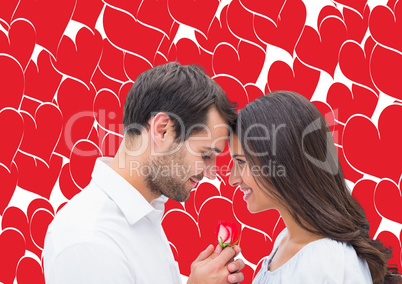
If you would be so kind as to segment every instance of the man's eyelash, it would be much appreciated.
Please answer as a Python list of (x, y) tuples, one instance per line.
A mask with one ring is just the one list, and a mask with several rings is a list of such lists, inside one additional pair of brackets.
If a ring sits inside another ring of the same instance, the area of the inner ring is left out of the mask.
[(203, 159), (211, 159), (211, 156), (203, 153), (201, 155)]

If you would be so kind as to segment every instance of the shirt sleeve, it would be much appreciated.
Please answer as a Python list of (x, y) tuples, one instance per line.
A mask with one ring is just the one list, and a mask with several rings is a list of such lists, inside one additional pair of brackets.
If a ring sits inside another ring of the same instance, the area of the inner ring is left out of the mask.
[(120, 254), (104, 244), (90, 243), (81, 243), (72, 245), (66, 248), (60, 253), (56, 257), (51, 269), (49, 279), (45, 279), (47, 284), (69, 284), (73, 283), (78, 284), (94, 284), (113, 283), (130, 284), (135, 283), (134, 278), (130, 272), (128, 264), (123, 254)]

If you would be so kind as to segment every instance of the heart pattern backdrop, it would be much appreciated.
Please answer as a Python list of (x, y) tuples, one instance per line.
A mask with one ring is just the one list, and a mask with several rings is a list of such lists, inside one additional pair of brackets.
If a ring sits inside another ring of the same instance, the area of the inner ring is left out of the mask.
[[(59, 210), (88, 184), (96, 157), (114, 156), (122, 139), (122, 108), (128, 91), (140, 73), (154, 66), (172, 61), (202, 65), (207, 73), (222, 86), (230, 100), (237, 102), (240, 108), (258, 97), (271, 91), (284, 89), (298, 92), (313, 102), (326, 118), (331, 129), (348, 185), (353, 195), (363, 207), (370, 222), (370, 235), (393, 247), (393, 256), (389, 263), (401, 269), (402, 205), (402, 150), (401, 146), (402, 132), (402, 0), (360, 1), (337, 0), (329, 1), (276, 0), (272, 1), (230, 0), (137, 0), (129, 1), (107, 0), (67, 0), (57, 3), (50, 0), (1, 1), (0, 8), (0, 130), (2, 141), (0, 152), (0, 283), (44, 283), (42, 255), (45, 234), (48, 226)], [(276, 210), (250, 215), (239, 189), (230, 187), (227, 180), (232, 161), (226, 150), (218, 159), (218, 177), (215, 181), (203, 180), (185, 203), (168, 201), (162, 223), (183, 276), (189, 275), (191, 262), (210, 243), (216, 243), (215, 230), (218, 219), (236, 222), (241, 226), (241, 255), (245, 261), (245, 284), (251, 282), (262, 261), (271, 251), (276, 237), (285, 226)]]

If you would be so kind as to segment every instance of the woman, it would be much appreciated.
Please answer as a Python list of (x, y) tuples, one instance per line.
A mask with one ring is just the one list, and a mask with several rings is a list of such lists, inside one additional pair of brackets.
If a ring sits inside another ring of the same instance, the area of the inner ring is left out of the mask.
[(252, 102), (240, 111), (237, 124), (230, 141), (230, 150), (233, 161), (233, 167), (229, 181), (232, 186), (239, 186), (244, 193), (244, 198), (251, 213), (272, 209), (278, 210), (287, 228), (278, 236), (271, 254), (264, 262), (253, 283), (359, 283), (397, 283), (400, 278), (396, 270), (387, 268), (387, 261), (392, 253), (379, 242), (368, 237), (369, 224), (361, 207), (352, 197), (345, 184), (330, 131), (323, 117), (311, 102), (299, 94), (285, 91), (271, 93)]

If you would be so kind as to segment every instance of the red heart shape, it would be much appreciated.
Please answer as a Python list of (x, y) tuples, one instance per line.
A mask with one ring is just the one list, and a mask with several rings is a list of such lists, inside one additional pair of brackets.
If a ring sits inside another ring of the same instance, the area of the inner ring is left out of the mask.
[(121, 103), (124, 105), (127, 95), (132, 86), (133, 86), (133, 82), (129, 81), (127, 81), (121, 85), (119, 90), (118, 93), (119, 98)]
[(181, 38), (175, 45), (173, 44), (169, 50), (168, 61), (177, 61), (181, 64), (197, 64), (203, 67), (204, 70), (208, 76), (213, 76), (212, 67), (212, 55), (208, 53), (202, 49), (198, 46), (192, 40), (185, 38)]
[[(113, 46), (106, 37), (103, 41), (103, 46), (102, 53), (98, 68), (106, 75), (114, 79), (121, 81), (127, 81), (127, 76), (125, 72), (124, 67), (122, 63), (124, 59), (124, 52), (121, 50)], [(99, 91), (100, 89), (96, 83), (95, 85)], [(92, 82), (94, 81), (92, 77)]]
[[(169, 37), (171, 30), (174, 21), (168, 9), (168, 0), (150, 0), (148, 1), (142, 1), (141, 5), (138, 10), (136, 18), (140, 21), (159, 30)], [(170, 36), (174, 37), (174, 33)]]
[(248, 95), (245, 89), (239, 80), (231, 76), (223, 75), (218, 75), (213, 77), (213, 80), (219, 84), (225, 92), (227, 97), (229, 101), (237, 103), (238, 107), (239, 110), (243, 108), (245, 105), (249, 103)]
[(244, 85), (244, 87), (246, 91), (248, 96), (249, 102), (251, 102), (260, 97), (264, 95), (264, 94), (260, 88), (254, 84), (252, 83), (248, 83)]
[(92, 30), (96, 29), (95, 28), (96, 23), (102, 10), (104, 5), (104, 1), (100, 0), (87, 0), (85, 1), (77, 1), (72, 18), (72, 20), (74, 20), (83, 24), (87, 26)]
[(333, 83), (329, 89), (327, 95), (327, 102), (331, 105), (332, 109), (336, 110), (336, 119), (344, 123), (354, 114), (362, 114), (368, 117), (371, 117), (377, 105), (378, 101), (378, 96), (374, 93), (368, 89), (359, 86), (354, 84), (352, 86), (352, 92), (348, 87), (341, 83)]
[(214, 18), (205, 37), (201, 32), (195, 31), (195, 36), (197, 41), (203, 49), (207, 50), (209, 53), (213, 53), (217, 45), (222, 42), (228, 43), (230, 45), (235, 47), (239, 44), (239, 39), (234, 36), (230, 31), (227, 24), (227, 12), (228, 6), (225, 6), (222, 10), (219, 18), (217, 17)]
[(234, 195), (235, 191), (236, 188), (232, 187), (229, 183), (228, 179), (229, 179), (230, 174), (233, 164), (232, 160), (231, 160), (229, 165), (229, 169), (227, 175), (219, 178), (220, 182), (220, 186), (219, 191), (220, 189), (220, 195), (229, 199), (229, 200), (233, 200)]
[(138, 75), (151, 68), (152, 68), (152, 65), (141, 57), (127, 53), (125, 54), (124, 55), (123, 62), (123, 66), (125, 73), (132, 81), (135, 81)]
[(25, 124), (34, 124), (34, 128), (35, 126), (35, 122), (33, 116), (35, 116), (35, 113), (37, 109), (41, 104), (39, 101), (29, 97), (25, 96), (24, 96), (20, 105), (20, 111), (22, 116), (28, 117), (30, 118), (25, 120), (27, 120), (28, 121), (24, 121), (24, 128), (26, 128)]
[(121, 103), (118, 96), (112, 92), (106, 89), (102, 89), (96, 94), (94, 101), (94, 115), (98, 124), (106, 130), (111, 131), (115, 133), (121, 133), (119, 131), (123, 128), (122, 125), (123, 106), (124, 102)]
[(35, 45), (35, 30), (32, 24), (28, 21), (24, 19), (17, 19), (12, 22), (8, 31), (8, 38), (5, 36), (3, 42), (0, 41), (0, 52), (9, 54), (17, 60), (21, 66), (24, 71), (30, 59), (34, 49)]
[(44, 163), (48, 164), (55, 148), (60, 138), (62, 127), (62, 114), (58, 107), (51, 103), (43, 103), (37, 107), (33, 118), (28, 112), (21, 112), (24, 122), (24, 135), (23, 140), (20, 146), (20, 150), (33, 155), (43, 160)]
[(284, 62), (280, 61), (275, 61), (271, 66), (268, 72), (267, 85), (269, 91), (283, 90), (287, 90), (296, 92), (304, 96), (310, 100), (316, 88), (320, 76), (320, 72), (308, 67), (304, 64), (297, 58), (293, 61), (293, 68), (292, 68)]
[(165, 203), (165, 208), (164, 215), (166, 215), (171, 210), (179, 209), (180, 210), (184, 211), (185, 209), (182, 203), (175, 201), (171, 199), (167, 199), (169, 200)]
[(206, 202), (211, 198), (218, 196), (220, 196), (219, 190), (212, 184), (208, 182), (202, 182), (195, 190), (194, 203), (196, 211), (196, 212), (200, 212), (200, 210), (205, 202)]
[(26, 256), (26, 257), (21, 258), (21, 260), (19, 261), (16, 273), (16, 278), (19, 284), (29, 284), (33, 283), (38, 284), (45, 284), (45, 280), (43, 271), (40, 263), (38, 263), (35, 259)]
[(3, 231), (0, 235), (0, 251), (2, 252), (0, 256), (0, 267), (3, 267), (0, 271), (0, 282), (5, 283), (13, 283), (15, 277), (17, 265), (20, 259), (24, 256), (25, 252), (25, 241), (23, 235), (19, 231), (14, 229), (8, 228)]
[(51, 0), (21, 0), (13, 16), (13, 19), (24, 18), (31, 22), (35, 28), (36, 34), (36, 43), (45, 48), (55, 57), (59, 42), (71, 18), (76, 4), (76, 0), (68, 0), (60, 2), (56, 2)]
[(195, 190), (192, 190), (190, 194), (190, 196), (188, 200), (184, 203), (184, 209), (186, 212), (187, 213), (191, 215), (194, 220), (198, 221), (198, 213), (195, 208)]
[(361, 43), (367, 31), (368, 27), (368, 22), (370, 14), (370, 10), (369, 6), (365, 6), (363, 13), (363, 14), (358, 13), (353, 10), (346, 7), (343, 8), (342, 12), (345, 24), (347, 28), (348, 34), (348, 38), (355, 41), (359, 43)]
[(397, 267), (398, 271), (401, 271), (402, 267), (402, 263), (400, 258), (401, 246), (400, 242), (397, 236), (396, 236), (392, 233), (388, 231), (382, 231), (377, 237), (377, 239), (381, 241), (386, 247), (391, 247), (392, 249), (392, 256), (389, 260), (388, 262), (388, 266), (393, 267)]
[(323, 20), (319, 26), (319, 32), (312, 28), (313, 27), (305, 26), (305, 27), (295, 49), (297, 55), (300, 59), (304, 63), (315, 67), (326, 72), (332, 76), (333, 76), (338, 62), (338, 56), (341, 46), (347, 38), (347, 30), (343, 20), (333, 16), (328, 16)]
[(51, 155), (49, 163), (45, 164), (41, 159), (37, 159), (31, 156), (29, 156), (19, 151), (14, 159), (19, 169), (19, 175), (18, 186), (26, 190), (37, 194), (47, 199), (49, 199), (53, 188), (60, 173), (63, 159), (61, 156), (53, 154)]
[(165, 216), (162, 221), (162, 225), (168, 240), (177, 252), (178, 258), (177, 260), (179, 264), (180, 272), (183, 275), (190, 275), (191, 270), (190, 268), (191, 264), (197, 257), (200, 252), (207, 247), (201, 244), (200, 232), (197, 224), (193, 218), (189, 214), (184, 211), (178, 210), (171, 210)]
[[(160, 32), (154, 29), (150, 28), (139, 22), (129, 15), (119, 10), (114, 9), (107, 6), (104, 11), (103, 21), (104, 29), (107, 37), (112, 44), (119, 48), (143, 57), (150, 62), (152, 62), (164, 35)], [(137, 44), (135, 39), (146, 39), (147, 40), (141, 42), (141, 44)], [(128, 33), (131, 36), (127, 36)]]
[(245, 281), (247, 281), (243, 283), (250, 283), (252, 282), (247, 282), (248, 280), (252, 281), (254, 279), (254, 275), (256, 270), (255, 270), (248, 265), (246, 264), (242, 270), (240, 271), (243, 273)]
[[(311, 101), (314, 105), (320, 112), (326, 121), (327, 124), (331, 132), (334, 144), (337, 145), (341, 145), (343, 128), (343, 124), (339, 124), (335, 119), (335, 113), (337, 113), (337, 110), (334, 111), (326, 102), (316, 101)], [(340, 155), (339, 151), (337, 146), (336, 148), (338, 156)]]
[(7, 206), (13, 195), (16, 188), (18, 177), (18, 168), (17, 168), (15, 163), (12, 163), (11, 166), (10, 170), (2, 166), (0, 166), (0, 179), (2, 183), (2, 189), (0, 192), (0, 215), (3, 215), (3, 211)]
[(381, 216), (393, 221), (397, 222), (402, 224), (402, 210), (396, 210), (397, 208), (401, 208), (402, 204), (402, 194), (400, 189), (396, 183), (390, 180), (382, 179), (376, 186), (374, 193), (374, 198), (375, 206)]
[(12, 22), (11, 21), (11, 18), (20, 1), (21, 0), (12, 0), (10, 1), (6, 1), (2, 3), (2, 7), (0, 10), (0, 18), (4, 20), (8, 23)]
[(89, 183), (91, 179), (91, 175), (95, 164), (96, 159), (101, 156), (101, 152), (98, 146), (92, 142), (87, 140), (79, 140), (74, 146), (71, 152), (70, 159), (70, 173), (73, 180), (81, 189), (85, 188)]
[(2, 166), (0, 166), (0, 179), (2, 183), (2, 189), (0, 193), (0, 215), (3, 215), (3, 211), (7, 206), (13, 196), (15, 189), (17, 185), (18, 175), (18, 169), (15, 164), (16, 163), (12, 163), (11, 166), (11, 170), (9, 170)]
[(121, 86), (122, 82), (115, 79), (111, 77), (104, 73), (100, 66), (98, 65), (92, 77), (91, 81), (91, 85), (93, 85), (94, 86), (96, 90), (107, 89), (108, 89), (116, 93), (118, 92)]
[(287, 1), (281, 0), (274, 0), (268, 1), (258, 2), (251, 0), (240, 0), (241, 5), (254, 14), (255, 14), (267, 17), (273, 21), (277, 21), (280, 17), (281, 13), (285, 6)]
[(134, 17), (136, 17), (137, 13), (142, 1), (138, 0), (129, 1), (123, 0), (101, 0), (109, 7), (121, 9), (127, 12), (133, 16)]
[(373, 50), (371, 57), (370, 72), (373, 81), (376, 87), (380, 90), (386, 94), (396, 98), (400, 100), (402, 99), (402, 94), (400, 91), (402, 88), (402, 81), (400, 78), (400, 73), (394, 70), (399, 70), (400, 66), (402, 66), (402, 54), (400, 54), (390, 50), (377, 45)]
[(30, 235), (29, 226), (27, 218), (24, 212), (20, 209), (12, 206), (7, 208), (4, 212), (2, 222), (2, 227), (4, 231), (7, 227), (11, 229), (16, 230), (21, 233), (24, 238), (24, 248), (29, 251), (36, 254), (40, 258), (43, 251), (36, 246), (35, 246)]
[(402, 105), (395, 104), (385, 108), (380, 115), (378, 122), (378, 128), (366, 117), (359, 115), (352, 116), (348, 121), (345, 126), (343, 134), (343, 147), (346, 159), (357, 171), (375, 176), (379, 178), (389, 178), (397, 182), (399, 181), (402, 171), (399, 165), (402, 158), (402, 151), (399, 146), (400, 144), (400, 136), (394, 136), (402, 132)]
[(51, 63), (51, 56), (46, 50), (42, 50), (37, 58), (37, 62), (31, 60), (28, 65), (25, 72), (25, 88), (24, 93), (28, 96), (44, 102), (51, 102), (55, 96), (58, 87), (63, 76), (56, 71)]
[(52, 205), (50, 204), (48, 200), (42, 198), (38, 198), (31, 201), (27, 209), (27, 216), (28, 220), (31, 220), (33, 214), (39, 209), (44, 209), (49, 212), (54, 216), (55, 213)]
[(339, 53), (339, 65), (342, 72), (347, 78), (357, 83), (361, 84), (370, 88), (374, 91), (377, 90), (373, 83), (370, 73), (370, 57), (372, 50), (373, 46), (371, 45), (373, 42), (367, 39), (364, 51), (359, 44), (353, 41), (346, 41), (342, 46)]
[(72, 79), (65, 79), (61, 84), (58, 90), (57, 101), (59, 108), (63, 115), (63, 131), (55, 151), (68, 158), (75, 143), (81, 139), (86, 139), (90, 133), (94, 124), (95, 119), (93, 113), (93, 103), (96, 92), (91, 84), (90, 89), (88, 89), (84, 84)]
[(222, 187), (222, 182), (225, 183), (227, 182), (227, 179), (225, 178), (230, 171), (231, 169), (231, 163), (232, 161), (231, 156), (229, 150), (228, 143), (226, 140), (224, 150), (216, 157), (216, 164), (217, 168), (216, 173), (217, 173), (217, 177), (221, 183), (220, 182), (220, 187)]
[(244, 84), (249, 83), (255, 83), (260, 75), (263, 65), (265, 57), (265, 52), (260, 47), (241, 41), (237, 47), (237, 50), (229, 44), (223, 43), (219, 44), (214, 51), (212, 62), (214, 74), (226, 74), (231, 75), (236, 78)]
[(360, 180), (363, 176), (364, 175), (360, 173), (353, 169), (347, 160), (346, 160), (343, 148), (336, 146), (336, 150), (338, 154), (338, 157), (343, 173), (345, 179), (355, 183), (356, 182)]
[[(269, 256), (272, 250), (274, 242), (271, 237), (255, 230), (251, 229), (247, 227), (243, 227), (241, 239), (239, 245), (241, 248), (242, 256), (250, 262), (256, 265), (265, 257)], [(255, 248), (258, 247), (258, 249)]]
[[(333, 110), (330, 105), (329, 106), (326, 102), (316, 101), (312, 101), (312, 102), (314, 105), (320, 112), (325, 119), (325, 120), (333, 135), (335, 130), (337, 130), (336, 127), (335, 114)], [(334, 141), (336, 145), (337, 144), (341, 144), (338, 141)], [(334, 139), (335, 140), (335, 137), (333, 137)]]
[[(230, 3), (227, 9), (227, 25), (231, 33), (242, 40), (257, 44), (258, 45), (265, 50), (266, 44), (261, 41), (256, 34), (253, 25), (255, 16), (241, 4), (239, 0), (234, 0), (230, 2)], [(268, 3), (265, 0), (264, 3)], [(261, 2), (258, 3), (261, 5)], [(241, 19), (241, 21), (238, 20)]]
[(68, 36), (63, 36), (57, 50), (56, 62), (52, 61), (55, 67), (60, 73), (73, 77), (89, 86), (91, 78), (100, 59), (102, 51), (102, 38), (100, 34), (97, 30), (92, 31), (84, 27), (79, 30), (76, 35), (75, 42), (71, 40)]
[(30, 231), (31, 237), (35, 245), (41, 249), (43, 249), (45, 237), (49, 224), (51, 223), (54, 218), (53, 214), (47, 210), (43, 209), (37, 209), (33, 214), (30, 220)]
[(59, 183), (60, 189), (64, 197), (68, 199), (69, 200), (73, 197), (78, 193), (81, 192), (81, 188), (78, 187), (73, 180), (70, 173), (70, 163), (66, 163), (63, 167), (61, 171), (59, 179)]
[(356, 11), (362, 15), (366, 5), (367, 1), (368, 0), (334, 0), (334, 2), (344, 5), (351, 8)]
[[(265, 43), (270, 44), (285, 49), (292, 57), (296, 43), (300, 36), (304, 27), (306, 16), (306, 8), (301, 0), (288, 0), (283, 6), (278, 17), (271, 20), (255, 15), (254, 20), (254, 27), (256, 35)], [(273, 1), (267, 1), (264, 3), (270, 3)]]
[(192, 1), (180, 0), (168, 0), (168, 9), (172, 17), (178, 22), (187, 25), (196, 29), (205, 35), (206, 35), (209, 28), (216, 13), (219, 4), (219, 0), (196, 0)]
[(382, 45), (402, 52), (402, 41), (401, 36), (397, 36), (402, 34), (402, 2), (398, 1), (395, 5), (393, 10), (386, 6), (379, 5), (374, 8), (370, 14), (369, 25), (370, 32), (375, 41)]
[(1, 93), (6, 95), (2, 95), (0, 101), (0, 110), (6, 107), (18, 108), (21, 102), (23, 94), (24, 84), (24, 79), (23, 72), (19, 63), (15, 59), (8, 55), (4, 54), (0, 54), (0, 83)]
[(353, 198), (360, 204), (363, 209), (370, 224), (369, 231), (369, 235), (372, 239), (375, 235), (381, 222), (382, 218), (378, 213), (375, 207), (374, 194), (376, 186), (376, 182), (366, 179), (359, 180), (354, 186), (352, 193)]
[(3, 139), (2, 143), (2, 147), (0, 149), (0, 164), (4, 165), (7, 169), (11, 169), (12, 165), (12, 162), (21, 143), (23, 135), (24, 124), (23, 123), (23, 119), (21, 115), (17, 110), (10, 108), (5, 108), (0, 111), (0, 133), (7, 136), (7, 139)]
[[(202, 237), (202, 246), (206, 246), (209, 244), (217, 244), (218, 240), (216, 236), (216, 230), (219, 220), (226, 221), (239, 224), (239, 231), (241, 227), (238, 221), (235, 217), (233, 213), (233, 206), (231, 201), (220, 197), (213, 197), (203, 204), (200, 210), (199, 214), (198, 223), (199, 227)], [(217, 208), (219, 208), (219, 214), (217, 214)]]
[(343, 20), (343, 16), (341, 12), (341, 11), (334, 6), (326, 5), (328, 6), (324, 6), (319, 12), (319, 14), (317, 20), (317, 26), (320, 26), (324, 19), (330, 16), (336, 17), (342, 20)]
[[(100, 145), (101, 153), (102, 151), (102, 156), (107, 157), (114, 157), (116, 154), (123, 139), (123, 135), (121, 134), (117, 135), (112, 132), (107, 132), (105, 136), (104, 136)], [(121, 128), (120, 127), (119, 133), (123, 133), (123, 126), (124, 125), (120, 124)]]
[(247, 204), (243, 199), (243, 194), (238, 187), (235, 191), (233, 198), (233, 211), (237, 219), (242, 223), (257, 230), (265, 233), (269, 236), (273, 237), (273, 233), (278, 223), (281, 218), (279, 213), (275, 210), (268, 210), (254, 214), (250, 213), (247, 208)]

